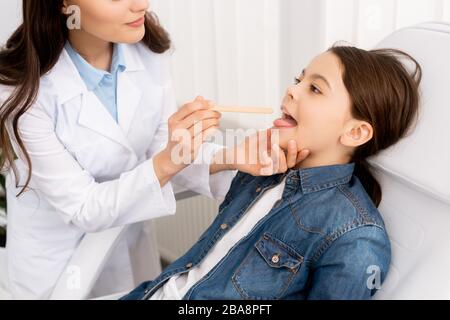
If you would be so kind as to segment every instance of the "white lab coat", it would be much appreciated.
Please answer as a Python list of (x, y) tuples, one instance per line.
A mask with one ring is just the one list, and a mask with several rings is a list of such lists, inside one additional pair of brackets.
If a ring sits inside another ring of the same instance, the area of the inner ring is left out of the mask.
[[(32, 178), (26, 193), (19, 198), (15, 198), (27, 176), (26, 162), (15, 143), (15, 150), (19, 157), (15, 162), (19, 170), (19, 189), (15, 184), (14, 175), (10, 172), (7, 177), (8, 217), (8, 230), (7, 249), (9, 280), (14, 297), (28, 299), (44, 299), (49, 297), (54, 286), (85, 233), (98, 231), (122, 225), (133, 224), (129, 235), (119, 244), (94, 289), (96, 295), (105, 295), (131, 289), (145, 279), (156, 276), (159, 269), (153, 260), (159, 257), (155, 251), (154, 239), (144, 227), (143, 221), (175, 213), (176, 205), (171, 183), (161, 188), (153, 169), (152, 157), (166, 146), (167, 138), (167, 119), (176, 109), (170, 74), (170, 54), (154, 54), (142, 44), (123, 46), (127, 69), (118, 75), (118, 107), (119, 123), (117, 124), (95, 95), (88, 91), (66, 51), (62, 52), (59, 61), (49, 73), (41, 78), (40, 89), (37, 101), (19, 122), (20, 133), (32, 161)], [(229, 181), (232, 173), (225, 172), (209, 177), (208, 161), (220, 146), (207, 144), (202, 147), (203, 164), (192, 165), (175, 177), (176, 183), (203, 194), (223, 199), (228, 187), (223, 181)], [(10, 94), (12, 88), (0, 87), (1, 102)], [(142, 274), (134, 270), (147, 270)]]

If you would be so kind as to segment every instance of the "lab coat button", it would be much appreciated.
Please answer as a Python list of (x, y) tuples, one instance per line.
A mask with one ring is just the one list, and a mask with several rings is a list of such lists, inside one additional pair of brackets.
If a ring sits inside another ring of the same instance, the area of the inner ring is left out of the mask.
[(222, 230), (226, 230), (228, 228), (228, 224), (225, 223), (220, 226), (220, 227)]

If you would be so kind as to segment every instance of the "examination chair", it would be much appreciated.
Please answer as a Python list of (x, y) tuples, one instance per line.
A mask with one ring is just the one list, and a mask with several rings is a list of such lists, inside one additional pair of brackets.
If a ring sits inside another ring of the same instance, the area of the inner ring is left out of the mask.
[(385, 221), (392, 247), (392, 258), (391, 267), (386, 280), (381, 289), (376, 295), (375, 299), (450, 299), (450, 110), (450, 24), (438, 23), (426, 23), (416, 26), (403, 29), (394, 33), (381, 42), (377, 47), (391, 47), (403, 50), (415, 57), (423, 68), (422, 97), (419, 120), (414, 131), (406, 138), (371, 161), (372, 165), (378, 170), (383, 193), (383, 199), (379, 208)]
[[(450, 299), (450, 168), (450, 114), (450, 24), (436, 23), (427, 23), (397, 31), (381, 42), (378, 47), (392, 47), (406, 51), (416, 58), (423, 67), (422, 102), (418, 124), (412, 134), (393, 147), (370, 161), (376, 169), (383, 191), (383, 199), (379, 208), (385, 220), (392, 246), (392, 261), (389, 274), (382, 287), (375, 296), (375, 299)], [(116, 228), (102, 233), (86, 235), (69, 265), (80, 265), (84, 275), (81, 288), (77, 290), (69, 290), (66, 284), (71, 272), (63, 273), (52, 295), (51, 299), (86, 299), (105, 262), (125, 228)], [(116, 299), (124, 293), (119, 293), (103, 299)], [(0, 269), (4, 254), (0, 250)], [(6, 274), (0, 270), (0, 278)], [(0, 300), (2, 292), (0, 288)]]

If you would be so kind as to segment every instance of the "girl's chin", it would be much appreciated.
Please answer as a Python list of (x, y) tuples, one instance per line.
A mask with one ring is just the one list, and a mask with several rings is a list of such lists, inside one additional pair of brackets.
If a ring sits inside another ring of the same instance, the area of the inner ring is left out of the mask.
[(287, 150), (288, 146), (288, 142), (291, 140), (297, 140), (296, 128), (279, 128), (273, 127), (272, 129), (271, 127), (272, 135), (271, 143), (273, 144), (277, 144), (279, 145), (281, 149)]

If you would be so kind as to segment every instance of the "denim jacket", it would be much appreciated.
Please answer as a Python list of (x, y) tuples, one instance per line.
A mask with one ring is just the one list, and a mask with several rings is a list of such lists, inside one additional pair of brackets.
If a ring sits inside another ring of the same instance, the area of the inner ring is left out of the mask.
[(165, 269), (156, 279), (142, 284), (122, 299), (147, 299), (171, 277), (187, 272), (200, 263), (214, 246), (267, 190), (277, 185), (286, 178), (284, 191), (282, 197), (265, 217), (259, 221), (249, 234), (238, 242), (212, 270), (189, 290), (183, 299), (208, 299), (212, 300), (245, 299), (370, 299), (383, 282), (390, 264), (390, 243), (381, 216), (357, 177), (353, 175), (354, 164), (348, 164), (292, 170), (286, 174), (269, 177), (255, 177), (242, 173), (237, 174), (225, 199), (220, 206), (217, 218), (188, 252)]

